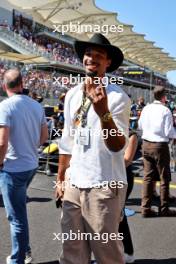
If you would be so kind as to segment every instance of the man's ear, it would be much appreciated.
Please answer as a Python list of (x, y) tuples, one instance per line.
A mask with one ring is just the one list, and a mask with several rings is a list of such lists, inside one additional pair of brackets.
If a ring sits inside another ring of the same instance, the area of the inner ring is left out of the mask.
[(112, 60), (110, 59), (109, 58), (107, 62), (107, 66), (108, 68), (111, 64)]

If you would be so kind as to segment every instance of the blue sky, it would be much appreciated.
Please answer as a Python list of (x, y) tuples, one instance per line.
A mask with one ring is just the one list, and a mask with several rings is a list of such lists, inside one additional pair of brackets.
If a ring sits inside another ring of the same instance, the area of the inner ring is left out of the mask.
[[(146, 35), (145, 39), (155, 41), (155, 45), (162, 48), (172, 56), (176, 58), (176, 4), (176, 0), (95, 0), (96, 5), (101, 8), (110, 11), (118, 13), (118, 19), (122, 22), (127, 24), (131, 24), (134, 26), (133, 30), (138, 33), (141, 33)], [(170, 82), (176, 85), (176, 71), (172, 71), (167, 74), (168, 78)]]

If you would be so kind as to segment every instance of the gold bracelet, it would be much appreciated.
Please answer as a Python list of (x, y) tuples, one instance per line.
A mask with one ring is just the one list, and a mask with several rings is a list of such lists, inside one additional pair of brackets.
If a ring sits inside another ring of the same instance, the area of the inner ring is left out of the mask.
[(108, 121), (112, 120), (112, 113), (110, 112), (105, 113), (101, 118), (100, 118), (102, 122), (110, 122)]

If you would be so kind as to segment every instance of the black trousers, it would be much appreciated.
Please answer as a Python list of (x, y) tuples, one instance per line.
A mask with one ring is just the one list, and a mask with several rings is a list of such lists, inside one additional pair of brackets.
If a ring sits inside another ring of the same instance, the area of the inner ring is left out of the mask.
[[(131, 235), (127, 219), (126, 215), (124, 213), (124, 216), (122, 222), (120, 222), (119, 229), (119, 233), (123, 233), (123, 238), (124, 236), (123, 242), (124, 248), (124, 252), (130, 255), (133, 255), (134, 251)], [(127, 177), (128, 185), (126, 199), (127, 200), (132, 191), (134, 183), (134, 177), (133, 175), (131, 166), (128, 166), (127, 170)]]

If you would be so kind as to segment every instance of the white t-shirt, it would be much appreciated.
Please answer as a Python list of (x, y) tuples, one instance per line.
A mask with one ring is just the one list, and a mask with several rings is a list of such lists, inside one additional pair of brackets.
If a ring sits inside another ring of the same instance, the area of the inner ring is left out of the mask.
[(0, 125), (4, 126), (8, 126), (10, 129), (8, 148), (5, 158), (3, 170), (10, 172), (21, 172), (30, 170), (35, 169), (38, 165), (38, 154), (37, 149), (40, 143), (41, 126), (46, 123), (44, 111), (41, 105), (37, 102), (28, 96), (16, 94), (5, 100), (0, 103)]
[[(126, 171), (124, 161), (124, 149), (118, 152), (111, 152), (106, 146), (101, 131), (102, 131), (99, 117), (94, 110), (92, 104), (88, 112), (87, 119), (87, 127), (91, 134), (88, 146), (83, 146), (77, 143), (77, 130), (75, 130), (75, 135), (71, 135), (73, 130), (75, 129), (73, 122), (75, 112), (77, 111), (81, 104), (83, 94), (82, 83), (68, 92), (66, 96), (64, 113), (65, 117), (65, 124), (63, 134), (61, 139), (59, 142), (59, 154), (68, 154), (72, 155), (69, 167), (66, 172), (70, 179), (70, 183), (80, 188), (90, 188), (99, 184), (105, 181), (109, 182), (112, 181), (123, 181), (126, 185)], [(124, 135), (128, 138), (129, 117), (130, 111), (130, 99), (126, 94), (119, 86), (111, 84), (106, 87), (106, 90), (108, 98), (108, 106), (111, 113), (112, 113), (113, 119), (118, 128), (123, 130)], [(103, 135), (106, 136), (106, 132), (105, 130)]]

